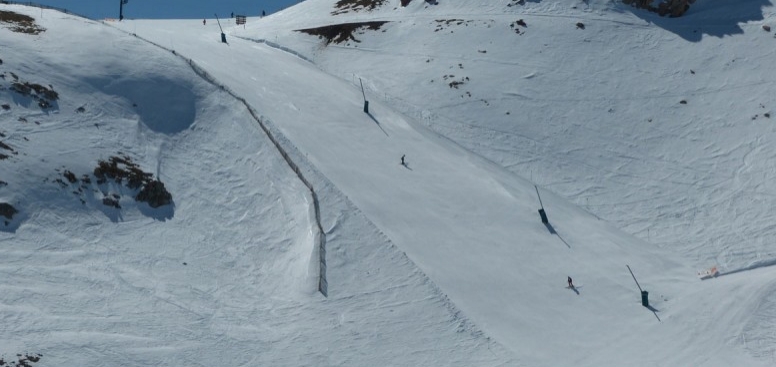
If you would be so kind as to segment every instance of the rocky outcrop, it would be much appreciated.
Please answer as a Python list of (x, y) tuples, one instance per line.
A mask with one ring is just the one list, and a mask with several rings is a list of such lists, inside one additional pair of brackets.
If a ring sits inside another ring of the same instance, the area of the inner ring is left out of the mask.
[(12, 217), (18, 212), (14, 207), (7, 203), (0, 203), (0, 216), (2, 216), (10, 220), (14, 218)]
[(172, 201), (172, 195), (166, 190), (164, 184), (160, 181), (154, 180), (145, 184), (141, 190), (137, 195), (135, 199), (138, 201), (147, 202), (152, 208), (156, 208), (162, 206), (170, 204)]
[(655, 12), (662, 16), (678, 17), (684, 14), (689, 9), (691, 4), (695, 2), (695, 0), (661, 0), (656, 7), (651, 4), (655, 1), (653, 0), (621, 0), (626, 4), (639, 8)]
[[(88, 199), (87, 192), (103, 192), (102, 204), (106, 206), (121, 209), (122, 193), (123, 189), (114, 185), (124, 186), (132, 191), (135, 200), (148, 203), (153, 209), (172, 203), (172, 196), (163, 183), (154, 177), (152, 173), (144, 172), (129, 156), (120, 153), (120, 155), (112, 156), (107, 160), (100, 160), (93, 173), (97, 187), (90, 187), (93, 181), (89, 175), (83, 175), (80, 179), (80, 184), (72, 193), (80, 198), (82, 204), (86, 204)], [(66, 169), (62, 174), (67, 181), (60, 179), (54, 180), (64, 188), (70, 187), (79, 182), (78, 176)]]

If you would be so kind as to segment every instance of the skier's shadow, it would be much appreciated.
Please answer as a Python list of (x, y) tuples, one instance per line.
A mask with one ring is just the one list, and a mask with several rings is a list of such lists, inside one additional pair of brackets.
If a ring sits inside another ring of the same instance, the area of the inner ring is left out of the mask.
[(409, 164), (405, 162), (406, 163), (400, 163), (403, 167), (411, 171), (413, 171), (413, 169), (409, 167)]
[(570, 287), (568, 287), (572, 290), (578, 295), (580, 294), (579, 290), (576, 288), (578, 287), (572, 286)]

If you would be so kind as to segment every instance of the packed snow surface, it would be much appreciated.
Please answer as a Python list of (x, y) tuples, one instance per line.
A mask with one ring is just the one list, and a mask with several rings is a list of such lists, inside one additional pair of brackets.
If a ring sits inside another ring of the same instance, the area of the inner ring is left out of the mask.
[[(37, 35), (15, 32), (0, 22), (0, 117), (0, 154), (0, 200), (20, 210), (0, 231), (0, 358), (10, 359), (18, 353), (40, 353), (39, 365), (169, 365), (624, 366), (766, 366), (775, 364), (776, 254), (772, 216), (775, 144), (772, 61), (774, 36), (765, 26), (774, 18), (770, 1), (700, 1), (683, 18), (667, 19), (610, 1), (497, 1), (383, 2), (377, 9), (337, 8), (335, 0), (308, 0), (281, 12), (237, 26), (232, 19), (91, 21), (56, 11), (0, 4), (0, 10), (30, 15), (45, 31)], [(99, 183), (91, 176), (99, 161), (124, 155), (165, 184), (174, 202), (156, 209), (132, 199), (136, 192), (118, 182)], [(298, 30), (384, 20), (379, 28), (359, 27), (342, 42), (332, 42)], [(60, 97), (47, 109), (11, 87), (22, 80), (52, 88)], [(650, 308), (642, 307), (639, 289), (626, 264), (649, 295)], [(717, 275), (701, 281), (698, 273), (713, 268)], [(544, 207), (550, 223), (541, 223), (537, 209)], [(566, 276), (573, 276), (576, 288), (566, 288)], [(120, 209), (102, 204), (115, 197)]]

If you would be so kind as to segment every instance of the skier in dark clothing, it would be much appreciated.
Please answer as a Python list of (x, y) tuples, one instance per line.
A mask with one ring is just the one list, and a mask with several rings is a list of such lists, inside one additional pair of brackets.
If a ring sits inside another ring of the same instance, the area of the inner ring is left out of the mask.
[(401, 165), (405, 165), (405, 155), (402, 155), (401, 158)]
[(569, 275), (567, 278), (568, 283), (568, 287), (570, 288), (574, 288), (573, 281), (572, 283), (572, 279)]

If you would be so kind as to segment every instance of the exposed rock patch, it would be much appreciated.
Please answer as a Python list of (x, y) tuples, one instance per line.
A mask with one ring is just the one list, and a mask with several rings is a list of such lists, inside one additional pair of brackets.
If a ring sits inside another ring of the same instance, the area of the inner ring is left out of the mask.
[(354, 33), (360, 30), (379, 30), (388, 21), (374, 21), (372, 22), (348, 23), (332, 25), (314, 28), (297, 30), (299, 32), (313, 35), (325, 40), (327, 45), (331, 43), (339, 44), (351, 41), (358, 43), (362, 42), (354, 37)]
[[(46, 109), (54, 107), (56, 102), (59, 98), (59, 94), (55, 91), (51, 85), (46, 86), (21, 80), (16, 74), (11, 72), (7, 74), (13, 79), (8, 89), (19, 95), (30, 98), (35, 101), (40, 108), (45, 110)], [(6, 73), (0, 74), (0, 79), (7, 80)], [(10, 109), (10, 105), (3, 105), (3, 108), (7, 110)]]
[(684, 14), (690, 8), (690, 4), (694, 3), (696, 0), (662, 0), (658, 2), (658, 6), (653, 6), (652, 4), (654, 0), (621, 0), (625, 4), (657, 13), (662, 16), (678, 17)]
[(14, 32), (35, 35), (39, 34), (45, 31), (45, 28), (40, 27), (35, 23), (35, 19), (26, 15), (20, 14), (10, 11), (4, 11), (0, 10), (0, 23), (10, 24), (9, 29)]
[[(89, 174), (84, 174), (80, 178), (74, 173), (65, 169), (62, 174), (64, 179), (58, 178), (52, 181), (64, 188), (71, 188), (74, 195), (78, 196), (82, 204), (86, 204), (91, 198), (87, 196), (90, 192), (103, 194), (96, 197), (97, 201), (106, 206), (118, 209), (122, 208), (120, 203), (123, 196), (129, 194), (135, 201), (148, 203), (152, 208), (172, 204), (172, 196), (166, 189), (163, 183), (154, 177), (152, 173), (145, 172), (127, 155), (112, 156), (107, 160), (100, 160), (92, 172), (94, 179)], [(117, 188), (107, 184), (114, 183), (121, 186)], [(129, 193), (121, 187), (129, 188)], [(92, 185), (93, 181), (97, 186)]]
[[(347, 13), (349, 12), (370, 11), (380, 7), (387, 1), (385, 0), (339, 0), (335, 5), (336, 10), (331, 13), (333, 15), (337, 15)], [(405, 6), (403, 1), (401, 6)], [(407, 5), (409, 2), (407, 0)]]
[(155, 208), (170, 204), (172, 201), (172, 195), (166, 190), (164, 184), (160, 181), (154, 180), (143, 186), (143, 187), (135, 198), (137, 201), (146, 202), (153, 208)]
[(40, 361), (42, 354), (37, 353), (33, 354), (28, 353), (26, 354), (17, 354), (15, 359), (0, 358), (0, 366), (17, 367), (32, 367), (36, 363)]
[(18, 210), (11, 205), (7, 203), (0, 203), (0, 216), (2, 216), (9, 220), (13, 219), (13, 217), (17, 212), (18, 214)]

